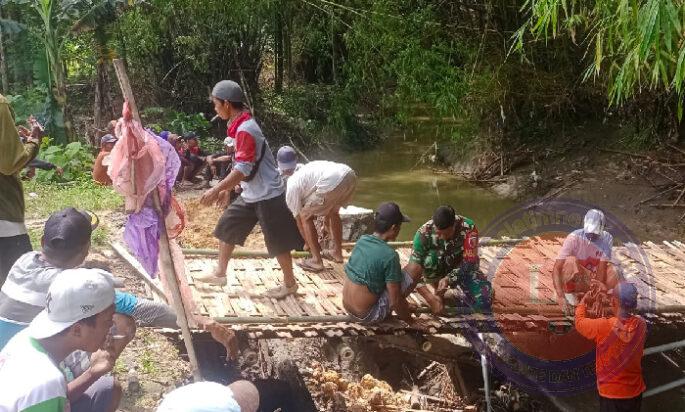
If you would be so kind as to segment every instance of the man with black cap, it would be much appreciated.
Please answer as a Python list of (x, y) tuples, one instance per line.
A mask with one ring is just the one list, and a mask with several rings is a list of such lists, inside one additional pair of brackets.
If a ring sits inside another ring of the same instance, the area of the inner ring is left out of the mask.
[[(426, 280), (417, 284), (417, 290), (429, 304), (433, 313), (441, 313), (444, 307), (443, 296), (448, 286), (454, 288), (459, 287), (464, 294), (468, 305), (477, 310), (486, 310), (490, 308), (492, 293), (492, 287), (486, 276), (479, 270), (478, 243), (478, 232), (474, 222), (470, 219), (456, 214), (452, 206), (440, 206), (434, 211), (433, 218), (418, 229), (414, 237), (412, 253), (405, 269), (413, 278)], [(433, 287), (433, 292), (428, 288)]]
[(610, 292), (614, 316), (607, 318), (590, 319), (586, 317), (587, 305), (591, 304), (592, 294), (588, 291), (575, 309), (575, 327), (579, 334), (595, 342), (597, 346), (596, 355), (596, 372), (601, 412), (640, 412), (642, 394), (646, 388), (641, 369), (641, 363), (647, 332), (646, 321), (642, 318), (634, 314), (638, 301), (637, 289), (633, 283), (620, 282)]
[(85, 351), (95, 353), (97, 358), (88, 372), (92, 374), (103, 374), (112, 369), (114, 361), (110, 354), (111, 339), (110, 330), (113, 324), (114, 306), (114, 288), (111, 275), (98, 269), (73, 269), (63, 271), (53, 280), (41, 304), (45, 308), (34, 318), (26, 329), (14, 337), (0, 353), (0, 411), (10, 412), (116, 411), (122, 394), (121, 388), (106, 394), (88, 393), (86, 387), (68, 387), (63, 371), (58, 366), (68, 355), (76, 351)]
[(303, 241), (295, 221), (286, 204), (285, 197), (285, 185), (276, 167), (276, 162), (265, 137), (257, 123), (243, 104), (243, 92), (237, 83), (229, 80), (224, 80), (217, 83), (212, 91), (211, 97), (216, 113), (223, 119), (229, 121), (227, 133), (228, 137), (235, 138), (235, 161), (228, 176), (202, 196), (201, 202), (206, 205), (215, 203), (219, 198), (221, 193), (231, 189), (240, 184), (242, 191), (240, 196), (226, 208), (215, 229), (214, 234), (220, 241), (220, 251), (218, 265), (213, 273), (202, 276), (195, 276), (196, 280), (214, 284), (225, 285), (227, 267), (235, 245), (242, 245), (256, 224), (260, 224), (269, 254), (276, 257), (283, 272), (284, 278), (283, 284), (267, 292), (268, 297), (282, 299), (297, 292), (298, 286), (293, 272), (291, 251), (302, 247)]
[(423, 327), (418, 319), (412, 318), (406, 297), (411, 293), (414, 281), (410, 275), (401, 269), (399, 254), (386, 243), (395, 240), (399, 234), (402, 223), (411, 221), (401, 211), (397, 203), (387, 202), (380, 205), (375, 213), (374, 224), (374, 233), (370, 235), (363, 235), (356, 243), (345, 268), (346, 278), (343, 289), (343, 305), (350, 315), (363, 323), (375, 323), (382, 322), (394, 311), (400, 319), (418, 327)]
[(580, 296), (589, 290), (592, 280), (597, 280), (608, 289), (612, 289), (618, 282), (618, 273), (615, 267), (611, 262), (613, 238), (611, 234), (605, 230), (606, 220), (604, 213), (596, 209), (589, 209), (585, 216), (583, 228), (574, 231), (567, 236), (557, 257), (552, 272), (553, 280), (558, 302), (564, 311), (570, 314), (570, 308), (576, 305)]

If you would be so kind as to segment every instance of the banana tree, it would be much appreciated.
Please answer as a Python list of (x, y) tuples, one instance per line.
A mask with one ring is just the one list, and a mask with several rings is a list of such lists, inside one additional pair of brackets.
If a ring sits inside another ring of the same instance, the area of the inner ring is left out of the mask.
[(68, 101), (66, 85), (66, 77), (61, 53), (69, 26), (68, 22), (73, 20), (79, 13), (79, 9), (83, 7), (83, 0), (0, 0), (0, 6), (9, 3), (13, 3), (25, 8), (32, 13), (38, 22), (33, 28), (43, 44), (48, 73), (47, 83), (54, 102), (59, 108), (59, 115), (52, 119), (53, 124), (58, 128), (62, 128), (66, 137), (70, 141), (75, 138), (72, 129), (68, 107)]

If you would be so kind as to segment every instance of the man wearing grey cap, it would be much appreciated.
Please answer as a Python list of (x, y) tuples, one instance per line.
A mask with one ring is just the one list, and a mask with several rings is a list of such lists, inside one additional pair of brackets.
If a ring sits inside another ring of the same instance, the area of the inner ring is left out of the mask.
[(274, 157), (260, 128), (244, 105), (244, 98), (240, 86), (234, 81), (224, 80), (217, 83), (212, 91), (211, 98), (216, 113), (223, 119), (229, 121), (227, 136), (235, 139), (235, 160), (228, 176), (202, 196), (201, 202), (206, 205), (215, 203), (222, 193), (240, 184), (242, 191), (240, 196), (227, 208), (217, 224), (214, 234), (220, 241), (218, 266), (212, 274), (196, 276), (196, 280), (211, 284), (226, 285), (226, 273), (228, 264), (235, 246), (244, 244), (246, 238), (259, 221), (269, 254), (276, 257), (284, 274), (284, 283), (278, 287), (267, 292), (268, 296), (279, 299), (296, 293), (298, 287), (294, 276), (290, 251), (303, 247), (303, 240), (298, 230), (294, 219), (285, 202), (285, 185), (277, 169)]
[(569, 307), (577, 304), (579, 296), (588, 291), (592, 280), (596, 280), (603, 284), (609, 289), (616, 285), (618, 278), (617, 270), (611, 263), (613, 237), (605, 228), (605, 217), (602, 211), (595, 209), (590, 209), (585, 215), (583, 228), (576, 230), (567, 236), (554, 264), (552, 274), (558, 302), (566, 313), (570, 312)]

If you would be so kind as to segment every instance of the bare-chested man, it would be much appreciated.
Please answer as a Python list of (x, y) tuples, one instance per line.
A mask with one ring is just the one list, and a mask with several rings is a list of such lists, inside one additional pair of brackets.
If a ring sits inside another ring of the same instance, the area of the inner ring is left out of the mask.
[(343, 290), (343, 304), (348, 313), (362, 323), (375, 323), (382, 322), (394, 310), (399, 318), (415, 326), (422, 326), (421, 322), (417, 319), (412, 317), (406, 298), (413, 289), (415, 281), (407, 273), (402, 271), (398, 253), (386, 243), (395, 240), (399, 233), (403, 222), (409, 222), (408, 218), (402, 214), (398, 205), (392, 202), (388, 202), (380, 205), (375, 214), (374, 235), (364, 235), (358, 240), (345, 267), (347, 277)]

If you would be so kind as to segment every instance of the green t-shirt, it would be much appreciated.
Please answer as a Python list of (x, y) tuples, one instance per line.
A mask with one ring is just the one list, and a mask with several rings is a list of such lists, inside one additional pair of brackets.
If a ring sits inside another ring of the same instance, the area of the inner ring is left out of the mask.
[(354, 283), (364, 285), (374, 294), (379, 295), (386, 289), (386, 283), (401, 283), (402, 279), (402, 275), (399, 257), (396, 251), (392, 248), (384, 241), (373, 235), (363, 235), (357, 242), (345, 267), (345, 271), (349, 279)]

